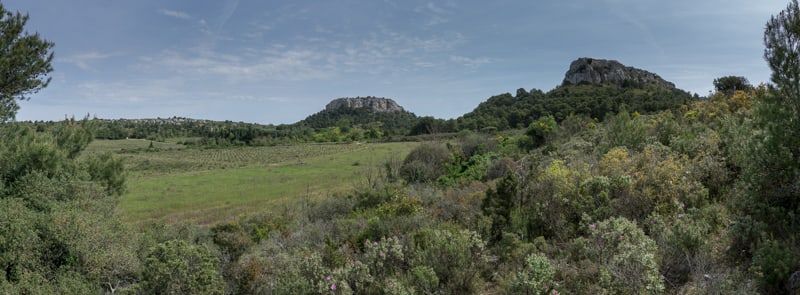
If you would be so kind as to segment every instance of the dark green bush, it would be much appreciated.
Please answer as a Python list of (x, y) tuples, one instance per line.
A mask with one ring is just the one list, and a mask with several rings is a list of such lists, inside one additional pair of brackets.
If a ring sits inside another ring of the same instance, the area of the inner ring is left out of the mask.
[(438, 144), (431, 144), (427, 143), (421, 145), (410, 152), (403, 162), (400, 172), (401, 177), (410, 183), (420, 183), (431, 182), (435, 180), (446, 173), (445, 164), (450, 161), (450, 153), (445, 146)]
[(778, 241), (767, 239), (760, 244), (753, 255), (751, 271), (757, 275), (762, 292), (766, 294), (776, 294), (785, 292), (787, 283), (790, 275), (796, 270), (797, 258), (791, 248)]
[(205, 246), (191, 245), (181, 240), (172, 240), (158, 245), (153, 248), (145, 260), (145, 264), (143, 276), (145, 293), (157, 294), (223, 294), (224, 286), (223, 280), (217, 271), (218, 261)]
[(480, 275), (485, 267), (488, 260), (484, 242), (477, 233), (468, 230), (446, 229), (423, 229), (412, 235), (412, 252), (408, 255), (412, 257), (411, 262), (412, 267), (426, 266), (433, 269), (439, 282), (439, 289), (446, 294), (473, 294), (479, 291), (483, 281)]

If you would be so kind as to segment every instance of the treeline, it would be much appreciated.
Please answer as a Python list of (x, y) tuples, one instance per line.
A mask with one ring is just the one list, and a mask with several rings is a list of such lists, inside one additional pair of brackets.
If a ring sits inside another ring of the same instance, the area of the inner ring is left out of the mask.
[(700, 98), (678, 89), (669, 89), (653, 84), (634, 85), (630, 83), (616, 84), (599, 84), (563, 85), (545, 93), (537, 89), (529, 91), (518, 89), (515, 96), (507, 93), (491, 97), (487, 101), (482, 103), (473, 111), (457, 119), (455, 124), (458, 129), (480, 130), (488, 128), (502, 130), (528, 127), (534, 120), (547, 116), (553, 116), (559, 122), (571, 115), (583, 115), (602, 121), (607, 114), (613, 114), (619, 111), (622, 106), (626, 106), (628, 110), (634, 110), (644, 114), (665, 110), (672, 110), (689, 103)]

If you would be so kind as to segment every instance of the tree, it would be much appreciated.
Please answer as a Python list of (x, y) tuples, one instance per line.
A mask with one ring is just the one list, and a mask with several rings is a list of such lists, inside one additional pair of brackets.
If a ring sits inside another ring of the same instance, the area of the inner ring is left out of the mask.
[(31, 34), (23, 30), (29, 16), (25, 14), (8, 12), (0, 3), (0, 123), (14, 119), (19, 106), (16, 101), (29, 99), (29, 95), (37, 92), (47, 86), (51, 79), (47, 75), (53, 70), (51, 63), (53, 57), (52, 48), (55, 44), (44, 39), (37, 33)]
[(728, 94), (732, 94), (736, 91), (744, 91), (751, 90), (753, 87), (745, 77), (737, 76), (725, 76), (716, 79), (712, 82), (716, 90), (716, 91)]
[(502, 237), (503, 232), (507, 230), (510, 225), (511, 213), (514, 205), (514, 201), (518, 192), (518, 185), (519, 181), (514, 173), (508, 173), (497, 185), (496, 189), (487, 189), (486, 196), (482, 201), (481, 208), (483, 212), (491, 221), (491, 236), (488, 240), (492, 243), (499, 241)]
[(752, 129), (741, 147), (733, 150), (734, 156), (742, 170), (740, 178), (742, 189), (735, 205), (739, 212), (735, 219), (735, 224), (730, 231), (733, 253), (741, 253), (742, 258), (752, 257), (751, 270), (759, 275), (762, 292), (772, 294), (782, 292), (792, 270), (784, 261), (795, 261), (792, 257), (797, 251), (797, 234), (800, 230), (800, 155), (799, 121), (800, 115), (800, 10), (797, 0), (792, 0), (786, 8), (767, 22), (764, 36), (765, 50), (764, 56), (773, 72), (771, 77), (774, 84), (766, 91), (756, 93), (757, 104), (753, 111)]
[(799, 114), (800, 106), (800, 8), (797, 0), (792, 0), (785, 10), (776, 16), (772, 16), (767, 24), (764, 37), (764, 42), (766, 47), (764, 55), (772, 71), (771, 78), (787, 101), (794, 109), (795, 114)]

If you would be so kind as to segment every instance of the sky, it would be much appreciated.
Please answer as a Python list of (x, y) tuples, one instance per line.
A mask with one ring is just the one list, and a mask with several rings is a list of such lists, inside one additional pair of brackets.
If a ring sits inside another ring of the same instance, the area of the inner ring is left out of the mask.
[(6, 9), (30, 14), (26, 29), (56, 43), (51, 85), (21, 102), (17, 120), (61, 120), (67, 117), (130, 118), (182, 117), (268, 124), (294, 123), (323, 109), (330, 100), (342, 97), (371, 96), (392, 98), (414, 114), (448, 119), (459, 117), (490, 97), (522, 88), (549, 91), (561, 83), (571, 61), (583, 57), (617, 60), (626, 65), (651, 71), (689, 92), (708, 95), (714, 78), (730, 75), (745, 76), (753, 85), (769, 81), (770, 71), (763, 58), (763, 31), (768, 18), (786, 8), (789, 0), (507, 0), (485, 1), (355, 0), (91, 0), (62, 1), (42, 0), (2, 0)]

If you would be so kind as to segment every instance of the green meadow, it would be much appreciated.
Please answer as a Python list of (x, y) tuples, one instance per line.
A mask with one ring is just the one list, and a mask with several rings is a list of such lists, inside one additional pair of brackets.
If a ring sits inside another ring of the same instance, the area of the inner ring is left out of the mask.
[(126, 221), (133, 223), (152, 221), (162, 221), (173, 223), (189, 221), (199, 224), (211, 224), (274, 208), (289, 206), (300, 200), (311, 200), (350, 190), (353, 186), (366, 181), (365, 174), (377, 172), (377, 167), (388, 160), (402, 160), (417, 143), (312, 144), (266, 147), (238, 147), (219, 149), (200, 149), (188, 148), (172, 143), (156, 143), (149, 149), (149, 142), (138, 140), (97, 140), (86, 149), (91, 152), (114, 152), (124, 159), (128, 170), (127, 193), (123, 195), (118, 208)]

